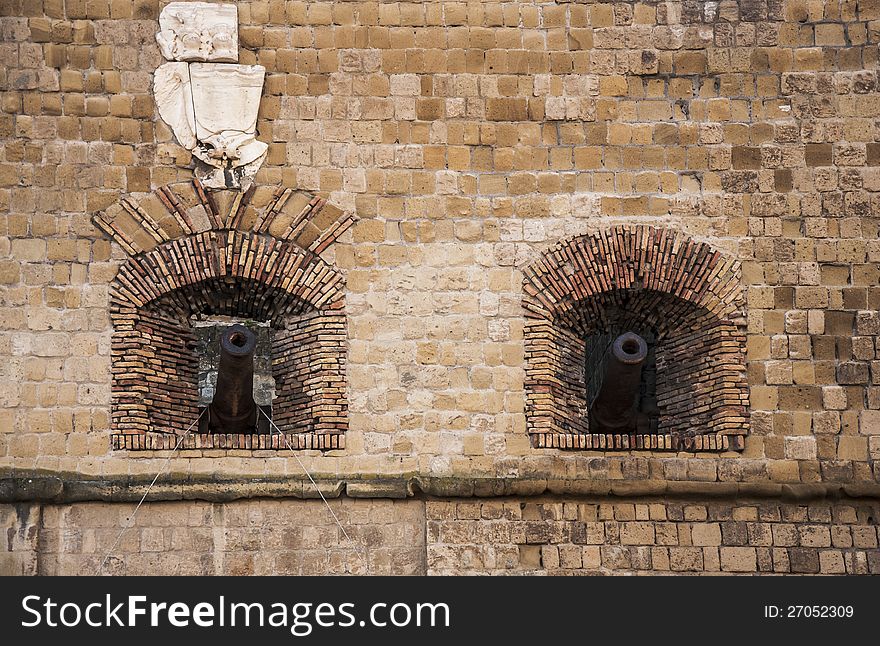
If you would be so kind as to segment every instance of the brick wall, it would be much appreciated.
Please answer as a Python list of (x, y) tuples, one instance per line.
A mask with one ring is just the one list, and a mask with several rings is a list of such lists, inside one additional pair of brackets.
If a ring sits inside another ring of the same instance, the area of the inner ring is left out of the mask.
[[(347, 426), (345, 394), (345, 318), (339, 311), (344, 306), (339, 274), (314, 255), (277, 238), (231, 229), (211, 229), (166, 242), (134, 256), (122, 267), (111, 292), (113, 403), (113, 445), (128, 449), (172, 448), (198, 418), (198, 360), (192, 323), (205, 315), (238, 316), (272, 324), (272, 371), (280, 390), (273, 404), (277, 425), (297, 448), (341, 448), (341, 436)], [(229, 436), (230, 446), (243, 447), (246, 438)], [(291, 389), (293, 383), (300, 385), (298, 400)], [(205, 437), (205, 446), (212, 446), (215, 438)]]
[[(703, 245), (663, 230), (645, 227), (616, 227), (600, 234), (563, 240), (525, 270), (523, 305), (529, 319), (524, 331), (526, 358), (526, 423), (536, 446), (572, 448), (634, 448), (711, 450), (738, 449), (747, 430), (746, 338), (741, 329), (745, 324), (738, 263)], [(656, 393), (659, 415), (657, 430), (603, 435), (590, 426), (587, 372), (592, 353), (604, 354), (604, 348), (587, 348), (591, 336), (612, 334), (611, 339), (629, 330), (656, 338)]]

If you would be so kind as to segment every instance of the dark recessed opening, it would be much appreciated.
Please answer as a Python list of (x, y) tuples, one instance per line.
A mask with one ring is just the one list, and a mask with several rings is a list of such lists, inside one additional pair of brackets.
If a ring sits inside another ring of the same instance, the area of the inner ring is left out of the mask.
[(243, 347), (246, 343), (246, 339), (244, 335), (240, 333), (236, 332), (229, 336), (230, 342), (234, 345), (238, 347)]
[(637, 341), (633, 339), (628, 339), (622, 343), (622, 348), (625, 353), (631, 355), (635, 355), (639, 353), (639, 345)]

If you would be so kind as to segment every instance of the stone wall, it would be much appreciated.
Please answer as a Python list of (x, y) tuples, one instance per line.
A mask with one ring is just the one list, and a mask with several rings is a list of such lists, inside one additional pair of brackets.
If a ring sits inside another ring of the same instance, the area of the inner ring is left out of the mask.
[[(240, 63), (267, 67), (257, 131), (270, 148), (252, 195), (262, 209), (287, 188), (291, 206), (272, 226), (228, 196), (197, 220), (213, 231), (262, 228), (313, 255), (341, 276), (347, 344), (343, 380), (328, 382), (333, 398), (321, 400), (345, 444), (299, 442), (296, 458), (282, 445), (191, 442), (171, 459), (168, 470), (180, 477), (220, 482), (201, 496), (222, 495), (223, 482), (314, 476), (321, 486), (384, 479), (400, 482), (443, 480), (439, 496), (529, 494), (715, 496), (856, 495), (869, 507), (880, 495), (880, 218), (880, 89), (877, 76), (880, 0), (822, 0), (413, 2), (256, 0), (239, 2)], [(150, 233), (124, 214), (147, 212), (169, 185), (192, 186), (192, 159), (158, 117), (151, 89), (153, 72), (163, 59), (155, 41), (160, 0), (6, 0), (0, 8), (0, 316), (0, 479), (44, 475), (123, 483), (153, 479), (170, 455), (165, 440), (136, 451), (111, 440), (113, 409), (111, 291), (129, 257), (143, 258), (178, 222), (173, 216)], [(736, 265), (743, 303), (748, 410), (732, 444), (669, 447), (533, 442), (526, 427), (526, 270), (558, 245), (617, 227), (655, 227), (705, 246)], [(30, 530), (14, 530), (14, 569), (30, 570)], [(6, 513), (9, 527), (34, 527), (34, 508)], [(754, 545), (757, 567), (775, 563), (772, 545)], [(545, 563), (551, 564), (562, 543), (547, 542)], [(839, 557), (861, 569), (856, 546)], [(672, 547), (656, 543), (635, 546), (665, 550), (672, 569)], [(602, 568), (625, 563), (614, 548)], [(515, 551), (535, 567), (536, 548)], [(647, 562), (627, 548), (630, 569)], [(186, 248), (189, 233), (165, 242)], [(433, 570), (458, 569), (440, 558)], [(703, 565), (726, 562), (703, 553)]]
[(430, 574), (515, 573), (577, 574), (716, 573), (880, 574), (880, 551), (878, 547), (878, 505), (861, 502), (786, 503), (742, 500), (709, 502), (699, 500), (659, 501), (644, 500), (580, 501), (439, 502), (427, 504), (428, 569)]
[(765, 500), (705, 501), (696, 500), (526, 499), (509, 498), (500, 500), (406, 500), (402, 501), (337, 499), (329, 501), (352, 542), (346, 540), (321, 501), (241, 501), (229, 503), (178, 502), (148, 503), (142, 507), (133, 526), (120, 536), (120, 525), (128, 525), (133, 504), (97, 503), (0, 506), (0, 519), (8, 537), (0, 551), (0, 574), (95, 574), (110, 551), (104, 570), (108, 574), (380, 574), (576, 574), (719, 573), (880, 574), (880, 505), (859, 501), (778, 502)]
[[(322, 501), (246, 501), (223, 504), (199, 502), (148, 503), (140, 508), (132, 526), (129, 517), (135, 505), (108, 503), (89, 503), (62, 505), (0, 505), (0, 519), (8, 537), (0, 551), (0, 574), (80, 575), (109, 574), (143, 575), (166, 574), (186, 575), (355, 574), (416, 574), (425, 572), (424, 502), (362, 501), (333, 501), (333, 509), (351, 540), (346, 540)], [(121, 526), (131, 527), (120, 535)]]
[[(318, 474), (407, 474), (496, 477), (583, 472), (581, 461), (608, 454), (600, 448), (573, 455), (532, 447), (525, 427), (523, 270), (556, 243), (626, 221), (678, 231), (740, 262), (746, 303), (750, 428), (742, 453), (722, 453), (714, 469), (765, 482), (877, 483), (880, 407), (876, 382), (878, 317), (875, 137), (877, 3), (755, 2), (746, 3), (460, 2), (238, 2), (243, 64), (258, 61), (268, 69), (258, 131), (271, 150), (256, 183), (317, 192), (357, 222), (337, 242), (317, 251), (346, 276), (348, 418), (345, 450), (304, 454), (304, 464)], [(125, 198), (191, 178), (190, 160), (155, 114), (150, 85), (160, 55), (154, 40), (158, 2), (16, 2), (3, 6), (2, 144), (0, 150), (1, 356), (0, 466), (120, 475), (154, 472), (165, 457), (110, 449), (110, 286), (126, 254), (90, 221)], [(299, 472), (290, 455), (192, 449), (174, 460), (177, 472), (254, 474)], [(321, 239), (317, 227), (303, 244)]]
[(37, 544), (42, 520), (41, 515), (42, 509), (40, 505), (27, 503), (22, 503), (14, 505), (0, 505), (0, 527), (3, 531), (5, 539), (0, 553), (0, 574), (5, 575), (32, 575), (37, 573), (37, 556), (39, 549)]

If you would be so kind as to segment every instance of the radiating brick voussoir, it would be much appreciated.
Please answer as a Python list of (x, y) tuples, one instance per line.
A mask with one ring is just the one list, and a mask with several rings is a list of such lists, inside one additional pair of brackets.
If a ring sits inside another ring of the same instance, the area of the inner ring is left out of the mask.
[(129, 195), (93, 218), (95, 224), (132, 256), (153, 250), (160, 244), (207, 231), (231, 230), (262, 233), (292, 243), (305, 250), (320, 254), (355, 222), (355, 216), (312, 194), (278, 186), (254, 186), (246, 191), (222, 190), (208, 190), (197, 180), (173, 183), (159, 188), (150, 193), (137, 193)]
[(341, 309), (344, 296), (344, 280), (339, 272), (313, 253), (267, 235), (234, 231), (207, 231), (168, 242), (130, 258), (120, 269), (112, 290), (113, 308), (123, 308), (127, 305), (142, 308), (174, 291), (223, 278), (233, 278), (267, 286), (289, 294), (300, 310)]
[(594, 234), (589, 234), (562, 241), (524, 270), (524, 291), (523, 306), (531, 317), (554, 319), (573, 309), (578, 302), (604, 292), (637, 287), (671, 294), (706, 310), (723, 319), (740, 317), (744, 303), (744, 296), (741, 288), (739, 263), (715, 250), (705, 243), (697, 242), (678, 232), (647, 226), (619, 226)]

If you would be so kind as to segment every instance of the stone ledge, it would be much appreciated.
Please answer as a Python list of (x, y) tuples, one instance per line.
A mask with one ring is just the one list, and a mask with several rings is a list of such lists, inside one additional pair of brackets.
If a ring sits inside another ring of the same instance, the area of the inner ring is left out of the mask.
[[(478, 498), (549, 495), (574, 497), (649, 498), (665, 497), (686, 498), (694, 497), (805, 500), (828, 498), (865, 498), (880, 499), (880, 483), (830, 484), (783, 484), (764, 482), (712, 482), (645, 480), (584, 480), (473, 478), (441, 478), (410, 476), (397, 478), (364, 478), (338, 479), (316, 478), (315, 483), (326, 498), (385, 498), (400, 499), (409, 497)], [(0, 472), (0, 503), (31, 501), (62, 503), (95, 501), (108, 502), (138, 502), (147, 490), (152, 479), (148, 476), (134, 478), (123, 476), (94, 479), (79, 475), (47, 472), (7, 472)], [(152, 488), (147, 501), (196, 500), (222, 502), (250, 498), (277, 498), (310, 499), (321, 497), (307, 478), (219, 478), (207, 476), (190, 477), (170, 473)]]
[(602, 434), (556, 433), (531, 433), (532, 443), (535, 448), (555, 448), (563, 450), (607, 450), (612, 451), (629, 450), (714, 452), (739, 451), (744, 450), (744, 435), (717, 434), (699, 435), (691, 437), (682, 437), (672, 434)]
[[(284, 440), (279, 433), (245, 434), (224, 434), (190, 433), (183, 440), (177, 451), (200, 450), (265, 450), (286, 451), (291, 449), (298, 450), (333, 450), (345, 448), (345, 435), (341, 433), (325, 433), (307, 432), (305, 433), (284, 433)], [(111, 446), (114, 451), (158, 451), (173, 450), (180, 440), (179, 436), (170, 433), (149, 432), (140, 434), (130, 433), (115, 433), (111, 435)]]

